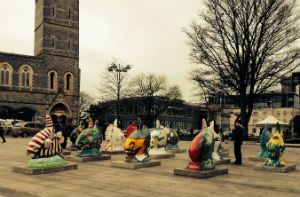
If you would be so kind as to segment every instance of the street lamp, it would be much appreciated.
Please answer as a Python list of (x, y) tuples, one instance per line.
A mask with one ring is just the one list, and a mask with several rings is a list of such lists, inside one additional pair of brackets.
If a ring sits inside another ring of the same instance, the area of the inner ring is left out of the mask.
[(116, 72), (117, 74), (117, 114), (118, 124), (120, 120), (120, 96), (121, 80), (121, 72), (126, 72), (131, 69), (131, 66), (130, 65), (126, 65), (125, 67), (120, 64), (112, 63), (111, 66), (108, 67), (108, 71), (111, 72)]

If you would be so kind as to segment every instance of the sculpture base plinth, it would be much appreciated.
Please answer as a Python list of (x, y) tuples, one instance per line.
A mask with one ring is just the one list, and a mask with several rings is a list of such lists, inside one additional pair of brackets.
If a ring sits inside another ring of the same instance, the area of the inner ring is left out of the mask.
[(250, 161), (259, 162), (265, 162), (266, 158), (260, 158), (252, 156), (253, 157), (248, 157), (249, 162)]
[(13, 167), (12, 171), (15, 172), (31, 175), (44, 174), (57, 172), (62, 171), (71, 170), (75, 170), (79, 167), (78, 166), (77, 164), (68, 164), (66, 165), (53, 167), (43, 168), (36, 168), (18, 167)]
[(214, 160), (214, 164), (217, 165), (226, 164), (230, 164), (231, 163), (231, 159), (225, 159), (221, 160)]
[(63, 151), (63, 155), (71, 155), (71, 152), (69, 151)]
[(64, 150), (67, 151), (76, 151), (79, 150), (75, 147), (68, 147)]
[(115, 161), (111, 163), (111, 166), (114, 167), (125, 168), (129, 169), (133, 169), (149, 167), (157, 166), (161, 165), (161, 161), (153, 160), (151, 160), (147, 162), (131, 163), (130, 163), (123, 161)]
[(277, 172), (282, 173), (286, 173), (292, 171), (296, 169), (296, 165), (294, 164), (295, 165), (290, 165), (286, 167), (282, 167), (266, 166), (255, 166), (254, 168), (258, 170), (266, 171)]
[(124, 154), (125, 152), (126, 151), (117, 150), (115, 151), (112, 150), (108, 151), (100, 151), (104, 154)]
[(186, 149), (169, 149), (167, 150), (166, 148), (166, 152), (171, 153), (182, 153), (186, 152)]
[(229, 152), (220, 152), (220, 155), (223, 157), (229, 157)]
[(168, 158), (175, 157), (175, 153), (165, 153), (163, 154), (154, 154), (150, 155), (150, 158), (153, 159), (163, 159)]
[(220, 169), (214, 168), (216, 169), (208, 170), (203, 170), (197, 171), (199, 170), (180, 169), (174, 169), (174, 175), (177, 175), (190, 177), (203, 178), (207, 178), (220, 175), (227, 174), (228, 174), (228, 169)]
[(66, 157), (67, 162), (68, 161), (84, 162), (97, 161), (106, 160), (110, 160), (111, 158), (111, 156), (107, 155), (101, 155), (101, 156), (85, 157), (76, 157), (74, 156)]

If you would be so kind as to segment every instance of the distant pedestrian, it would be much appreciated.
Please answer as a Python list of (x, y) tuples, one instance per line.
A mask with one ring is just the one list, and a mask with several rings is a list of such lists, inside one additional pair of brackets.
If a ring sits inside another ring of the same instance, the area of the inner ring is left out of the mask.
[(235, 127), (232, 132), (234, 143), (234, 152), (236, 160), (235, 161), (233, 164), (240, 165), (242, 164), (241, 146), (242, 144), (243, 134), (243, 130), (241, 125), (241, 121), (239, 120), (238, 119), (235, 123)]
[(1, 142), (4, 143), (6, 142), (6, 140), (3, 134), (4, 134), (4, 130), (1, 126), (1, 121), (0, 124), (0, 135), (3, 141)]

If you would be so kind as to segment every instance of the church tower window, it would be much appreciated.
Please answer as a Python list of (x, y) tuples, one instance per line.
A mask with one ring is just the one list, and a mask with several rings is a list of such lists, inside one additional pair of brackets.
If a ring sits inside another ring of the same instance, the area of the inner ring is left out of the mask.
[(53, 70), (49, 72), (48, 75), (48, 89), (52, 91), (57, 91), (57, 77), (58, 79), (57, 75), (58, 76), (56, 71)]
[(68, 94), (72, 93), (73, 89), (73, 85), (74, 77), (72, 73), (68, 72), (67, 72), (64, 77), (65, 84), (64, 87), (66, 93)]

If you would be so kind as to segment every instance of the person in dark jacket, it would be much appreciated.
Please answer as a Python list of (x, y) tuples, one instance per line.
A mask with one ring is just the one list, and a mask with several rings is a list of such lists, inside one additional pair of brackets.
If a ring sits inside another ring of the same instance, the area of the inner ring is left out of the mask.
[(1, 129), (1, 122), (0, 125), (0, 135), (2, 139), (2, 143), (5, 143), (6, 141), (6, 140), (3, 134), (4, 134), (4, 131), (2, 127)]
[(63, 138), (64, 136), (64, 141), (61, 145), (62, 148), (65, 149), (67, 145), (67, 136), (66, 127), (63, 123), (63, 120), (60, 116), (59, 118), (58, 116), (57, 121), (54, 126), (55, 133), (62, 132)]
[(233, 164), (240, 165), (242, 164), (241, 146), (242, 145), (243, 135), (243, 130), (241, 125), (241, 121), (239, 120), (238, 119), (235, 123), (235, 127), (232, 132), (232, 136), (234, 141), (234, 152), (236, 160)]

